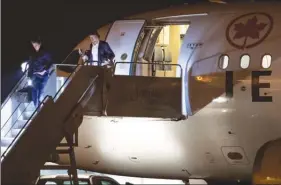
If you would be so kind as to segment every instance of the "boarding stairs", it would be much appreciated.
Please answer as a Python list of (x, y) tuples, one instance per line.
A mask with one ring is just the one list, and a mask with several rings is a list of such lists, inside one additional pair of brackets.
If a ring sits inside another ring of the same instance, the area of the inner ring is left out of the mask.
[[(32, 102), (28, 103), (20, 103), (15, 100), (15, 94), (17, 90), (27, 85), (25, 79), (3, 105), (1, 108), (1, 114), (5, 116), (1, 119), (1, 159), (2, 177), (1, 175), (2, 184), (30, 184), (32, 180), (36, 179), (38, 173), (49, 157), (49, 156), (56, 148), (65, 137), (72, 150), (72, 137), (82, 122), (83, 118), (83, 109), (90, 97), (94, 95), (95, 82), (103, 72), (103, 68), (99, 67), (91, 67), (79, 65), (74, 66), (64, 65), (57, 65), (55, 71), (51, 75), (46, 86), (47, 95), (38, 107), (34, 107)], [(57, 82), (58, 78), (62, 78), (62, 84), (58, 86)], [(62, 77), (57, 74), (65, 72), (67, 76)], [(59, 70), (64, 67), (68, 70)], [(56, 88), (49, 88), (56, 86)]]
[[(55, 153), (57, 148), (63, 140), (67, 140), (68, 149), (59, 151), (59, 153), (69, 153), (71, 160), (71, 167), (75, 166), (75, 158), (73, 149), (75, 144), (73, 137), (83, 120), (83, 112), (87, 111), (87, 106), (91, 105), (96, 107), (97, 112), (93, 113), (93, 116), (100, 116), (106, 108), (106, 116), (123, 117), (145, 117), (170, 118), (176, 120), (182, 119), (181, 104), (181, 78), (162, 78), (143, 76), (129, 76), (116, 74), (116, 66), (122, 64), (117, 62), (113, 70), (105, 67), (74, 65), (55, 65), (54, 70), (51, 74), (47, 84), (45, 92), (46, 96), (38, 107), (34, 107), (32, 102), (26, 103), (17, 102), (14, 98), (16, 91), (28, 85), (26, 79), (20, 81), (1, 107), (1, 126), (1, 152), (2, 184), (30, 184), (39, 175), (38, 172), (50, 158), (50, 154)], [(75, 178), (76, 171), (73, 167), (71, 172)]]

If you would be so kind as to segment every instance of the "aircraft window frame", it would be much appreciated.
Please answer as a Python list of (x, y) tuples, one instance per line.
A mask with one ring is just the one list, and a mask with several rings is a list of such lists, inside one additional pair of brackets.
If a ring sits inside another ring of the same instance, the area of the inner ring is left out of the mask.
[[(224, 70), (227, 69), (227, 68), (229, 64), (229, 58), (230, 58), (227, 54), (224, 54), (220, 55), (218, 62), (218, 66), (219, 68)], [(227, 57), (226, 64), (225, 68), (224, 65), (225, 59), (224, 61), (223, 57)]]
[[(272, 56), (268, 53), (267, 53), (263, 55), (261, 59), (261, 67), (264, 69), (269, 69), (271, 67), (272, 63)], [(269, 63), (268, 67), (264, 67), (264, 62), (264, 58), (267, 56), (271, 57), (269, 59), (269, 61), (265, 61), (267, 63)]]
[[(249, 54), (243, 54), (242, 56), (241, 54), (240, 61), (240, 66), (242, 69), (246, 69), (249, 68), (251, 60), (251, 58)], [(243, 57), (247, 57), (248, 55), (249, 60), (248, 61), (248, 65), (245, 67), (243, 67), (242, 62)]]

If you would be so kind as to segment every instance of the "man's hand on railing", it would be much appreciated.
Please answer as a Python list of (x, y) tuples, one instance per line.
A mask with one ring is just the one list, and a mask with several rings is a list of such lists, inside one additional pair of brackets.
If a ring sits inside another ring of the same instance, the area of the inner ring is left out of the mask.
[(32, 86), (32, 81), (30, 77), (27, 77), (27, 82), (28, 86)]
[(79, 55), (81, 56), (83, 61), (85, 62), (90, 59), (87, 57), (89, 56), (85, 55), (85, 52), (84, 54), (80, 48), (78, 50)]
[(87, 55), (83, 55), (85, 56), (82, 56), (82, 59), (84, 62), (88, 60), (88, 56)]
[(113, 60), (109, 60), (109, 65), (112, 67), (114, 67), (114, 62), (115, 64), (114, 60), (113, 58)]
[(28, 60), (24, 60), (26, 61), (23, 61), (22, 65), (21, 63), (22, 72), (26, 72), (28, 69), (30, 61)]
[(78, 52), (80, 56), (83, 56), (84, 55), (81, 49), (79, 47)]
[(106, 64), (107, 68), (113, 68), (114, 67), (114, 63), (113, 60), (108, 60), (107, 62), (107, 66)]
[(36, 72), (33, 74), (38, 74), (42, 76), (46, 74), (47, 72), (48, 71), (44, 70), (41, 72)]

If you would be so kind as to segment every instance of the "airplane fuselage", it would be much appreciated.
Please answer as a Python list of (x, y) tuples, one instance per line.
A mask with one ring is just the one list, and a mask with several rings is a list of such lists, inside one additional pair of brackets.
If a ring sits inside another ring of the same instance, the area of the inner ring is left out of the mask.
[[(281, 38), (280, 32), (281, 24), (280, 4), (235, 4), (233, 5), (212, 5), (184, 6), (151, 12), (130, 17), (130, 19), (146, 19), (145, 27), (161, 25), (188, 24), (189, 27), (184, 35), (176, 63), (182, 66), (182, 106), (183, 114), (187, 116), (187, 120), (174, 121), (149, 118), (111, 117), (99, 117), (84, 115), (84, 119), (79, 131), (79, 146), (75, 149), (78, 168), (104, 173), (151, 178), (186, 179), (190, 178), (248, 180), (253, 178), (253, 172), (262, 180), (272, 174), (276, 178), (281, 176), (280, 172), (274, 172), (268, 171), (266, 166), (270, 163), (272, 169), (280, 169), (281, 164), (266, 162), (269, 158), (276, 162), (280, 160), (280, 145), (274, 145), (270, 154), (260, 150), (266, 143), (274, 141), (281, 138), (281, 116), (280, 112), (281, 104), (281, 54), (279, 50)], [(219, 68), (219, 61), (222, 54), (228, 57), (227, 67)], [(87, 49), (90, 41), (87, 37), (76, 48)], [(103, 38), (111, 28), (107, 25), (98, 30)], [(270, 56), (270, 67), (265, 67), (262, 60), (265, 55)], [(241, 64), (243, 56), (250, 58), (247, 65)], [(61, 157), (61, 163), (67, 163), (67, 158)], [(263, 158), (257, 158), (260, 152), (264, 153)], [(177, 70), (173, 76), (179, 77)], [(130, 29), (124, 29), (129, 33)], [(117, 57), (116, 61), (122, 60)]]

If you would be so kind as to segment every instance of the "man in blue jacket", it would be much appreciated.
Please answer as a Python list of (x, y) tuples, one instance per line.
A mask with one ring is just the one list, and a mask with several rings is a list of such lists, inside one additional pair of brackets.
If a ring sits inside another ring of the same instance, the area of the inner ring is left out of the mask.
[(30, 57), (28, 63), (28, 77), (31, 78), (33, 87), (32, 90), (32, 100), (36, 108), (39, 105), (41, 96), (44, 88), (47, 82), (49, 75), (49, 69), (51, 68), (52, 64), (52, 59), (50, 53), (46, 52), (42, 47), (41, 45), (42, 45), (40, 38), (39, 37), (34, 39), (33, 40), (32, 38), (31, 43), (34, 49), (34, 51)]
[(82, 58), (84, 61), (90, 65), (96, 65), (100, 66), (107, 65), (114, 65), (113, 60), (115, 56), (114, 52), (112, 50), (107, 42), (103, 41), (100, 40), (100, 35), (97, 33), (99, 32), (95, 32), (91, 34), (90, 35), (91, 42), (89, 50), (86, 51), (84, 56)]

